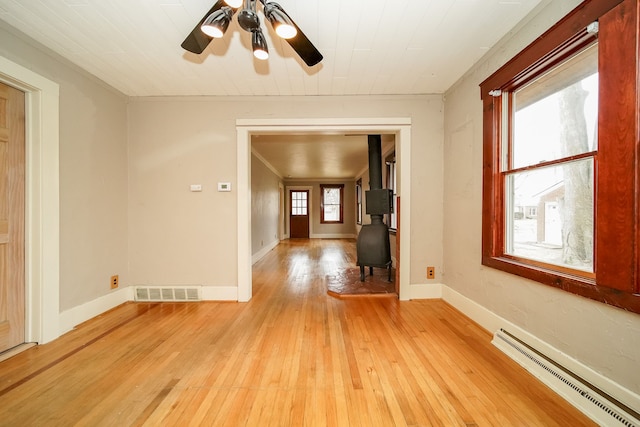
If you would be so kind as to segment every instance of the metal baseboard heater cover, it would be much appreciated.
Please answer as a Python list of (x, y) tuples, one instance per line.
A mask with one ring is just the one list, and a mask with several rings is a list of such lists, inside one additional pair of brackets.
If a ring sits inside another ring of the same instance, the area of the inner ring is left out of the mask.
[(640, 427), (640, 415), (617, 400), (552, 360), (503, 329), (494, 334), (493, 344), (570, 403), (600, 425), (610, 426)]
[(140, 302), (190, 302), (201, 301), (201, 286), (196, 286), (172, 287), (168, 286), (156, 287), (141, 287), (143, 286), (135, 288), (134, 300)]

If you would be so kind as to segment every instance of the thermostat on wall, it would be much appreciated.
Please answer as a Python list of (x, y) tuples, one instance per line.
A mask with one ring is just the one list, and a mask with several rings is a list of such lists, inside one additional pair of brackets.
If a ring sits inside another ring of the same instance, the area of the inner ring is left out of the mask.
[(230, 192), (231, 190), (231, 183), (227, 182), (218, 182), (217, 187), (218, 185), (218, 191), (221, 192)]

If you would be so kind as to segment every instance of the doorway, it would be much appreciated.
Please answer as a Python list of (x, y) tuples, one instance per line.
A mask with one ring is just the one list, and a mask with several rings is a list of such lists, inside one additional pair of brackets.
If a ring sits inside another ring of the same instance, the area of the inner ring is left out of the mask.
[(0, 295), (4, 296), (0, 300), (0, 352), (11, 349), (25, 342), (25, 172), (25, 94), (21, 91), (0, 82)]
[(61, 325), (61, 319), (59, 307), (59, 253), (60, 249), (59, 236), (59, 85), (33, 71), (0, 56), (0, 81), (25, 93), (25, 147), (26, 151), (25, 202), (26, 211), (25, 232), (25, 289), (26, 306), (25, 321), (25, 341), (30, 342), (46, 343), (60, 336), (62, 331), (70, 330), (72, 326)]
[(238, 301), (248, 301), (252, 298), (251, 207), (251, 135), (294, 133), (328, 133), (395, 134), (396, 154), (398, 165), (398, 196), (403, 203), (402, 224), (399, 234), (407, 238), (400, 238), (400, 251), (405, 262), (400, 262), (399, 277), (399, 300), (410, 300), (410, 272), (411, 250), (409, 237), (411, 232), (411, 198), (411, 118), (339, 118), (329, 119), (236, 119), (237, 153), (237, 184), (238, 250), (237, 259)]
[(290, 219), (290, 238), (309, 238), (309, 190), (290, 190), (290, 209), (289, 213)]

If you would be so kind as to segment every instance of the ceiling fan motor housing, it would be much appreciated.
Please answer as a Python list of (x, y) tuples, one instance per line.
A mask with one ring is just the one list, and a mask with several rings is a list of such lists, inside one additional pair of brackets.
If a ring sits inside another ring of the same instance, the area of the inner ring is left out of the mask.
[(256, 0), (248, 0), (244, 9), (239, 12), (238, 17), (238, 22), (241, 28), (248, 32), (252, 32), (260, 28), (260, 24), (259, 17), (256, 11)]

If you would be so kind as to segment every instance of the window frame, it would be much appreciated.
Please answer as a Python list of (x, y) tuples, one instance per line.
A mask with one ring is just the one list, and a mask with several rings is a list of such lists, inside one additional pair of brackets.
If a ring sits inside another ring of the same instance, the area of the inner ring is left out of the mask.
[(385, 158), (386, 172), (386, 188), (392, 191), (391, 212), (385, 216), (387, 216), (388, 227), (391, 233), (397, 232), (397, 213), (396, 215), (397, 207), (397, 169), (395, 151), (393, 151)]
[[(638, 8), (635, 0), (587, 0), (580, 5), (493, 74), (480, 85), (483, 108), (483, 170), (482, 265), (497, 269), (640, 314), (640, 206), (638, 192), (640, 185), (639, 149), (640, 127), (637, 119), (640, 102), (638, 77), (640, 72), (636, 57), (640, 57), (638, 30)], [(599, 61), (599, 95), (598, 146), (595, 187), (594, 272), (593, 277), (586, 277), (510, 258), (504, 254), (504, 183), (501, 169), (504, 96), (554, 67), (588, 44), (593, 36), (586, 31), (588, 24), (599, 21), (598, 43)], [(629, 52), (630, 46), (635, 47), (636, 52)]]
[[(320, 184), (320, 220), (321, 224), (344, 224), (344, 184)], [(339, 210), (339, 220), (334, 221), (330, 220), (325, 220), (325, 207), (324, 190), (326, 189), (339, 189), (340, 193)]]
[(356, 182), (356, 225), (362, 225), (363, 213), (363, 205), (362, 201), (363, 199), (363, 195), (362, 178), (359, 178)]

